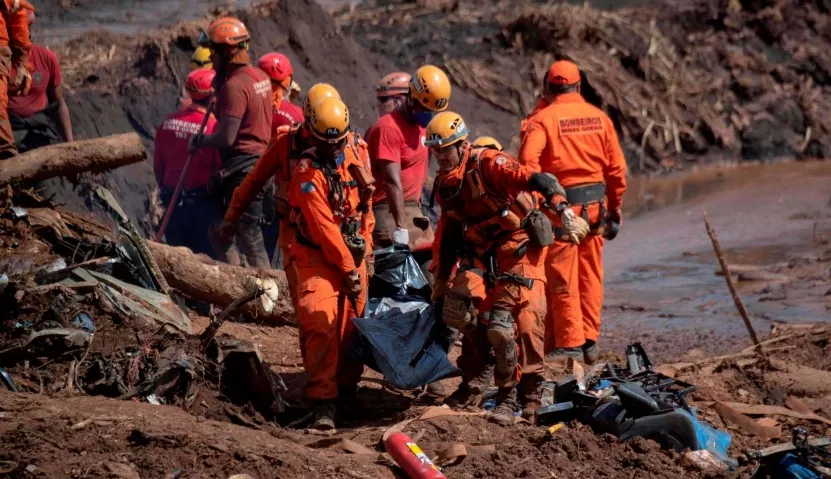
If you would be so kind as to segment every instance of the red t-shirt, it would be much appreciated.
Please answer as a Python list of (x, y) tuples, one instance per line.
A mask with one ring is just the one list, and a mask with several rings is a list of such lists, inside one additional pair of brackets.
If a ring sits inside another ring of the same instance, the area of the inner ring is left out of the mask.
[[(44, 46), (33, 44), (30, 53), (30, 57), (33, 69), (32, 74), (32, 84), (29, 93), (24, 96), (9, 96), (8, 110), (21, 117), (26, 118), (44, 110), (48, 104), (47, 90), (57, 88), (62, 82), (59, 62), (55, 54)], [(13, 67), (9, 79), (15, 78), (17, 69)]]
[(272, 106), (271, 100), (272, 94), (270, 78), (261, 70), (250, 65), (236, 70), (228, 77), (219, 94), (218, 109), (220, 120), (225, 117), (232, 117), (242, 120), (235, 143), (230, 147), (233, 151), (261, 156), (264, 152), (271, 138)]
[(379, 119), (371, 128), (368, 134), (367, 140), (373, 175), (376, 179), (376, 188), (373, 199), (375, 203), (386, 201), (387, 193), (385, 182), (380, 175), (379, 159), (399, 163), (401, 167), (401, 182), (405, 201), (418, 201), (421, 196), (422, 187), (426, 179), (429, 160), (428, 149), (424, 146), (425, 136), (425, 129), (414, 123), (409, 123), (399, 111), (395, 110)]
[[(154, 171), (158, 185), (175, 188), (187, 158), (187, 148), (189, 139), (198, 132), (205, 115), (204, 108), (193, 105), (186, 109), (174, 112), (165, 119), (158, 128), (155, 136), (154, 159)], [(190, 164), (183, 186), (185, 190), (205, 187), (213, 174), (221, 168), (221, 161), (217, 150), (210, 148), (201, 148), (196, 150)], [(217, 122), (212, 115), (206, 124), (205, 134), (210, 134), (214, 132)]]
[(278, 110), (273, 111), (272, 124), (272, 137), (280, 126), (289, 125), (296, 123), (303, 123), (305, 120), (302, 109), (298, 106), (290, 102), (286, 99), (283, 99)]

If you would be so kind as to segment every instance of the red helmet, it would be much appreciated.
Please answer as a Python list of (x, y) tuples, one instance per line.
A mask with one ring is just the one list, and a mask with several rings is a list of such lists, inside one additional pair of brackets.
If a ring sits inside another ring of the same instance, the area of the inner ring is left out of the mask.
[(275, 52), (264, 54), (259, 60), (259, 68), (263, 70), (274, 82), (282, 82), (287, 78), (293, 75), (294, 72), (290, 60), (283, 54)]
[(216, 74), (214, 70), (208, 69), (199, 69), (193, 71), (188, 74), (185, 87), (187, 92), (191, 99), (196, 100), (202, 100), (208, 98), (212, 92), (212, 83)]
[(404, 72), (395, 72), (389, 74), (382, 78), (378, 85), (375, 87), (376, 95), (379, 97), (402, 95), (409, 93), (409, 84), (411, 80), (411, 75)]
[(250, 35), (244, 24), (238, 19), (231, 17), (222, 17), (215, 20), (211, 23), (206, 31), (201, 32), (197, 42), (202, 46), (219, 45), (237, 46), (250, 40)]

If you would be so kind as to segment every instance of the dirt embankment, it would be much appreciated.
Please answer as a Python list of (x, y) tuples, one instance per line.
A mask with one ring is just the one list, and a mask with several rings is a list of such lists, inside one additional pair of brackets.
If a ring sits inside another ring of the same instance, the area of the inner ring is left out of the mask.
[[(516, 150), (519, 119), (532, 110), (543, 73), (554, 59), (569, 58), (581, 65), (587, 77), (584, 92), (589, 100), (601, 106), (617, 121), (630, 165), (634, 171), (664, 171), (713, 160), (735, 159), (762, 160), (783, 157), (828, 157), (831, 143), (828, 67), (831, 42), (831, 16), (824, 3), (807, 0), (765, 1), (702, 1), (680, 2), (655, 0), (637, 7), (606, 11), (580, 5), (535, 5), (517, 9), (515, 2), (364, 2), (356, 9), (339, 12), (338, 23), (371, 51), (383, 56), (400, 58), (407, 66), (434, 61), (448, 70), (455, 84), (464, 86), (500, 112), (488, 115), (489, 132)], [(477, 117), (482, 113), (455, 102), (453, 106), (466, 116)]]
[[(195, 47), (195, 39), (199, 29), (207, 26), (209, 19), (185, 22), (150, 37), (125, 37), (102, 31), (90, 33), (62, 45), (52, 46), (60, 58), (64, 74), (64, 86), (71, 113), (76, 138), (83, 139), (136, 130), (145, 140), (148, 151), (152, 153), (154, 131), (166, 115), (175, 110), (188, 70), (188, 59)], [(340, 34), (330, 15), (312, 0), (290, 1), (268, 1), (255, 7), (232, 13), (246, 23), (252, 35), (251, 54), (253, 61), (266, 52), (276, 50), (283, 52), (292, 60), (297, 81), (306, 88), (318, 81), (328, 82), (338, 88), (350, 107), (355, 128), (362, 130), (370, 126), (376, 116), (372, 86), (389, 65), (380, 66), (355, 42)], [(120, 169), (94, 180), (110, 188), (121, 201), (134, 221), (145, 215), (153, 186), (152, 161)], [(92, 178), (84, 178), (74, 192), (70, 179), (51, 180), (47, 192), (77, 211), (84, 211)]]

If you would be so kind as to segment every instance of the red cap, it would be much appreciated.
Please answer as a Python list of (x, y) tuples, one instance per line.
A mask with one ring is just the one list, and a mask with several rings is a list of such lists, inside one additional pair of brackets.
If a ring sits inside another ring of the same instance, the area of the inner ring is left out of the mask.
[(577, 65), (569, 61), (561, 60), (552, 64), (547, 74), (548, 83), (552, 85), (570, 85), (580, 82), (580, 72)]

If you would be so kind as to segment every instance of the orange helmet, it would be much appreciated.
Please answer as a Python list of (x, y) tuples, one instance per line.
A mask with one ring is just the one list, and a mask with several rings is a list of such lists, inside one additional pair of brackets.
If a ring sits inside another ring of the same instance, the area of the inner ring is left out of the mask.
[(289, 59), (284, 54), (275, 52), (264, 54), (259, 60), (259, 68), (263, 70), (273, 81), (280, 83), (293, 75), (293, 68)]
[(409, 83), (411, 80), (411, 75), (404, 72), (394, 72), (383, 77), (375, 88), (376, 96), (381, 97), (394, 96), (407, 94), (409, 90)]
[(187, 92), (191, 99), (196, 100), (201, 100), (209, 97), (213, 91), (212, 87), (212, 83), (216, 74), (214, 70), (208, 69), (197, 69), (188, 74), (185, 87)]
[(207, 30), (201, 32), (197, 42), (203, 46), (222, 45), (237, 46), (250, 40), (250, 35), (245, 25), (238, 19), (231, 17), (222, 17), (213, 21), (209, 26)]

